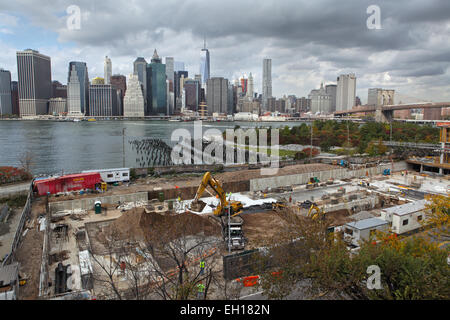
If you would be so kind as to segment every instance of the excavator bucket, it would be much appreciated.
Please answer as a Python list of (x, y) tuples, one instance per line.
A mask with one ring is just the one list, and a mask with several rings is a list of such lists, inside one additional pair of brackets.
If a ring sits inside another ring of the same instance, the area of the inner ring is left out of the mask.
[(196, 201), (194, 201), (190, 204), (189, 209), (196, 212), (200, 212), (205, 208), (206, 204), (204, 201), (200, 200)]

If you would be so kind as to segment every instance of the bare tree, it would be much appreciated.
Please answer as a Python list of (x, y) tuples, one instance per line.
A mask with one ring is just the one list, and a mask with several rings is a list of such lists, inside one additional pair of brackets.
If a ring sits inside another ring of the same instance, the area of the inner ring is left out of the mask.
[(28, 173), (31, 174), (31, 168), (34, 164), (34, 154), (30, 151), (27, 150), (20, 156), (19, 161), (22, 169)]
[[(220, 272), (219, 262), (220, 258), (218, 250), (220, 240), (216, 235), (199, 232), (199, 217), (191, 214), (183, 214), (183, 219), (179, 219), (162, 223), (156, 227), (146, 241), (146, 248), (140, 248), (154, 258), (149, 261), (152, 266), (152, 272), (149, 272), (150, 282), (154, 283), (155, 287), (155, 292), (161, 299), (176, 300), (185, 300), (195, 298), (198, 284), (204, 285), (204, 293), (203, 298), (206, 299), (214, 279), (217, 278)], [(200, 261), (204, 261), (205, 266), (203, 273), (200, 267)]]

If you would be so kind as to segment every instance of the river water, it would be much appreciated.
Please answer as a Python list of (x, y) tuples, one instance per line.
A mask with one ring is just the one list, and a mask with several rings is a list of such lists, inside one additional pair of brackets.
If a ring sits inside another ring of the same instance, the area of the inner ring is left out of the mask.
[[(32, 158), (32, 172), (36, 175), (56, 174), (78, 172), (82, 170), (91, 170), (103, 168), (117, 168), (123, 166), (123, 142), (122, 129), (125, 128), (125, 167), (137, 167), (135, 153), (127, 141), (143, 138), (158, 138), (163, 140), (168, 144), (172, 146), (178, 142), (171, 141), (171, 136), (174, 130), (182, 128), (188, 130), (193, 136), (194, 122), (146, 121), (102, 121), (90, 122), (86, 121), (76, 122), (64, 122), (35, 120), (12, 121), (0, 121), (0, 166), (19, 166), (21, 157), (27, 152), (31, 152)], [(301, 122), (273, 122), (267, 123), (234, 121), (236, 122), (202, 122), (202, 133), (209, 129), (216, 129), (223, 131), (228, 128), (233, 128), (237, 125), (244, 129), (254, 127), (269, 126), (276, 127), (299, 125)]]

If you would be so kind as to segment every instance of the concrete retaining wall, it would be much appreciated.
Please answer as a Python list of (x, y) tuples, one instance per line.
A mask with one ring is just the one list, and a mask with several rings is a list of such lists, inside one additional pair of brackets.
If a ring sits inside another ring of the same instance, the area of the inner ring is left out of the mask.
[[(148, 198), (149, 200), (158, 198), (161, 191), (164, 195), (164, 200), (171, 199), (176, 199), (179, 195), (183, 199), (190, 199), (194, 198), (196, 193), (198, 189), (198, 186), (191, 186), (193, 187), (174, 188), (157, 190), (149, 191), (148, 194)], [(233, 193), (249, 191), (250, 181), (246, 180), (247, 181), (230, 182), (222, 184), (223, 189), (227, 192), (231, 192)], [(209, 196), (205, 191), (204, 196)]]
[[(305, 184), (313, 177), (317, 177), (321, 181), (325, 181), (331, 178), (335, 179), (354, 178), (368, 175), (371, 176), (381, 174), (384, 169), (391, 169), (393, 165), (389, 164), (390, 165), (378, 166), (369, 168), (365, 168), (356, 170), (340, 169), (331, 170), (290, 175), (288, 176), (277, 176), (265, 178), (254, 179), (250, 180), (250, 191), (257, 191), (264, 190), (267, 188), (272, 188), (295, 185), (301, 184)], [(401, 161), (394, 164), (394, 171), (399, 171), (408, 169), (405, 161)]]
[(139, 192), (137, 193), (119, 195), (103, 196), (87, 198), (57, 202), (53, 202), (49, 203), (49, 209), (51, 213), (67, 210), (73, 210), (80, 209), (85, 210), (94, 208), (95, 201), (99, 200), (103, 204), (118, 204), (119, 200), (121, 203), (143, 201), (148, 201), (148, 192)]

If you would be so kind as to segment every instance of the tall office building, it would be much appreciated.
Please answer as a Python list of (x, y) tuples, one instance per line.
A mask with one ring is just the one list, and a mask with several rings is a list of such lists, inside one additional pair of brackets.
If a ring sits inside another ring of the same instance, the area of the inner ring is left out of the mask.
[(179, 110), (181, 109), (182, 101), (182, 91), (181, 86), (184, 81), (183, 79), (188, 78), (188, 71), (177, 71), (175, 72), (174, 73), (174, 83), (175, 109)]
[(80, 117), (84, 115), (81, 105), (81, 96), (80, 83), (75, 65), (73, 63), (70, 73), (68, 84), (68, 88), (67, 107), (68, 116)]
[(155, 49), (154, 53), (152, 57), (151, 62), (147, 67), (147, 108), (146, 115), (153, 114), (159, 115), (167, 113), (167, 96), (166, 87), (167, 89), (166, 80), (166, 66), (162, 62)]
[(248, 79), (247, 79), (243, 77), (240, 78), (240, 82), (242, 89), (242, 93), (245, 97), (246, 96), (247, 90)]
[(247, 86), (246, 97), (250, 99), (253, 99), (254, 95), (254, 86), (252, 73), (250, 72), (249, 76), (248, 77)]
[(166, 73), (167, 79), (171, 81), (173, 84), (174, 80), (174, 58), (172, 57), (166, 57), (165, 60), (166, 69)]
[(218, 113), (227, 114), (228, 104), (228, 80), (221, 77), (213, 77), (208, 80), (207, 85), (206, 98), (208, 113), (208, 115), (213, 115), (213, 113)]
[(138, 57), (134, 62), (133, 66), (134, 66), (133, 74), (137, 75), (140, 82), (142, 84), (144, 96), (144, 100), (146, 103), (147, 85), (147, 75), (146, 77), (147, 61), (142, 57)]
[(326, 85), (325, 88), (326, 94), (330, 95), (331, 97), (330, 113), (336, 111), (336, 105), (337, 89), (337, 85), (331, 84), (330, 85)]
[(127, 88), (125, 93), (123, 113), (124, 117), (145, 117), (145, 107), (143, 91), (142, 86), (137, 74), (133, 74), (129, 76)]
[(314, 113), (331, 113), (332, 101), (332, 96), (326, 93), (326, 91), (324, 87), (322, 82), (321, 85), (320, 89), (316, 89), (312, 90), (308, 97), (311, 101), (311, 112)]
[[(85, 62), (73, 61), (69, 63), (68, 78), (68, 85), (69, 85), (71, 74), (72, 69), (75, 68), (76, 72), (76, 76), (77, 76), (80, 87), (79, 89), (80, 93), (80, 102), (81, 110), (80, 108), (82, 114), (88, 114), (89, 104), (89, 80), (87, 64)], [(68, 99), (68, 106), (69, 104), (69, 97)]]
[(123, 115), (123, 103), (124, 97), (127, 87), (126, 81), (126, 77), (123, 75), (118, 74), (112, 76), (110, 81), (112, 86), (116, 91), (117, 93), (118, 111), (118, 115)]
[(11, 76), (10, 71), (5, 70), (0, 68), (0, 116), (13, 114), (12, 106), (11, 85)]
[(262, 89), (262, 100), (263, 108), (267, 110), (268, 110), (267, 99), (272, 97), (272, 78), (271, 74), (272, 66), (272, 60), (270, 59), (263, 59), (263, 68)]
[(51, 66), (51, 60), (48, 56), (41, 54), (37, 51), (30, 49), (17, 52), (18, 79), (19, 101), (20, 116), (31, 116), (47, 114), (48, 102), (51, 97), (52, 93)]
[(91, 84), (89, 91), (89, 115), (92, 116), (106, 116), (104, 117), (116, 116), (118, 115), (117, 104), (117, 94), (115, 89), (109, 84)]
[(209, 51), (206, 47), (206, 40), (204, 43), (204, 47), (205, 48), (201, 49), (200, 56), (200, 73), (202, 81), (202, 87), (204, 88), (208, 81), (210, 77), (210, 56)]
[(198, 111), (198, 107), (200, 102), (200, 93), (201, 85), (199, 81), (191, 79), (187, 79), (184, 83), (185, 104), (185, 108), (194, 111)]
[(355, 104), (356, 90), (356, 78), (355, 74), (351, 73), (352, 74), (344, 74), (340, 75), (337, 79), (336, 107), (336, 111), (351, 110)]
[(16, 81), (12, 81), (11, 84), (11, 89), (12, 107), (12, 114), (19, 116), (20, 115), (19, 104), (18, 86), (18, 82)]
[(105, 84), (110, 84), (110, 80), (112, 75), (112, 64), (111, 59), (107, 56), (105, 56), (104, 65), (104, 74)]
[(168, 81), (167, 84), (166, 92), (167, 100), (167, 108), (168, 110), (167, 115), (172, 114), (174, 109), (174, 104), (175, 104), (173, 91), (174, 87), (174, 58), (172, 57), (167, 57), (165, 58), (166, 66), (166, 77)]

